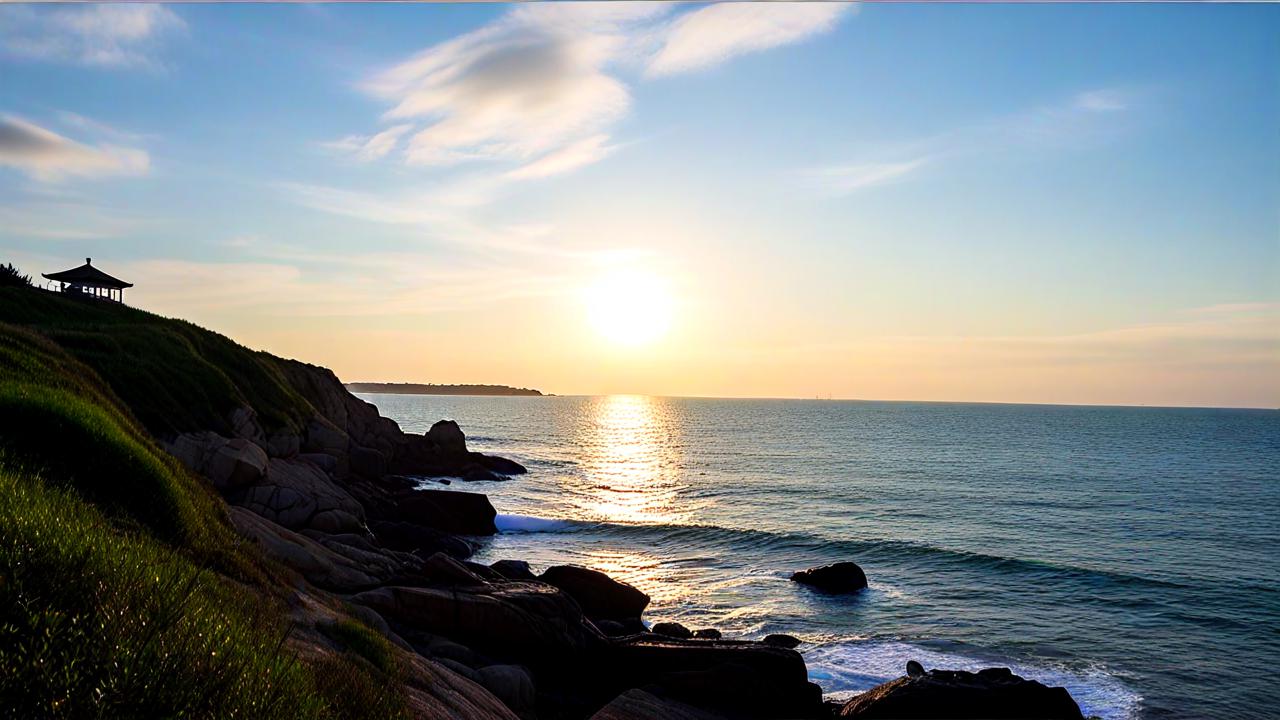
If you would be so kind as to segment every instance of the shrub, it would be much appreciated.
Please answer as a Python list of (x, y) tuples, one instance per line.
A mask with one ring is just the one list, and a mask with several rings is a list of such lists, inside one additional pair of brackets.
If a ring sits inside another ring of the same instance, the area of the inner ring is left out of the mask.
[(10, 263), (4, 265), (0, 265), (0, 287), (12, 286), (21, 287), (28, 287), (32, 286), (32, 280), (30, 276), (22, 274), (19, 269)]

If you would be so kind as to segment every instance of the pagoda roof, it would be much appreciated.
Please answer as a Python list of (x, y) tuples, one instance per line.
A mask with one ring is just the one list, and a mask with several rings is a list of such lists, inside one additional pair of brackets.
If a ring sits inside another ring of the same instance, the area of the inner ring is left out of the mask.
[(69, 270), (42, 275), (46, 279), (85, 286), (121, 289), (132, 287), (132, 283), (127, 283), (96, 268), (91, 265), (91, 258), (86, 258), (86, 264)]

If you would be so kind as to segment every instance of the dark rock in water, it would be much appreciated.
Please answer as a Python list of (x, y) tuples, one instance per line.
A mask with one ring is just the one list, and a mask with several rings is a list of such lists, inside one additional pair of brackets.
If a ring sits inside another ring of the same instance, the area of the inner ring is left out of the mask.
[(801, 644), (801, 640), (793, 636), (785, 634), (770, 634), (763, 638), (761, 642), (768, 645), (790, 649), (797, 647)]
[(652, 628), (652, 632), (659, 635), (683, 639), (687, 639), (692, 637), (692, 632), (683, 625), (677, 622), (663, 622), (655, 624)]
[(463, 560), (462, 565), (477, 576), (487, 581), (502, 581), (508, 579), (488, 566), (480, 563)]
[(445, 456), (467, 454), (465, 435), (456, 422), (452, 420), (441, 420), (432, 425), (426, 434), (427, 439), (431, 441), (438, 453)]
[(478, 463), (491, 471), (505, 475), (525, 474), (528, 470), (522, 465), (512, 460), (502, 457), (485, 455), (480, 453), (471, 453), (471, 457)]
[(722, 720), (722, 716), (667, 698), (660, 697), (640, 689), (631, 689), (619, 695), (593, 715), (589, 720)]
[(445, 490), (423, 490), (410, 492), (398, 498), (397, 509), (398, 520), (419, 523), (446, 532), (467, 535), (491, 535), (497, 532), (495, 523), (496, 511), (484, 494)]
[(620, 620), (640, 617), (650, 600), (646, 594), (628, 584), (614, 580), (602, 572), (578, 566), (565, 565), (550, 567), (539, 577), (541, 581), (562, 589), (578, 603), (589, 618)]
[(642, 634), (613, 640), (611, 650), (591, 670), (595, 675), (590, 679), (596, 687), (615, 688), (619, 692), (628, 688), (653, 686), (666, 697), (733, 717), (775, 717), (792, 718), (813, 717), (821, 711), (821, 689), (808, 681), (804, 661), (796, 651), (747, 642), (680, 640), (653, 634)]
[(867, 587), (867, 581), (864, 571), (854, 562), (841, 562), (825, 566), (818, 567), (794, 573), (790, 579), (825, 592), (836, 593), (850, 593), (858, 591)]
[(876, 687), (850, 700), (840, 711), (840, 718), (892, 719), (925, 718), (992, 719), (1037, 718), (1043, 720), (1078, 720), (1083, 717), (1079, 707), (1063, 687), (1051, 687), (1016, 676), (1008, 668), (988, 668), (975, 673), (960, 671), (935, 670), (915, 676), (905, 676)]
[(624, 624), (614, 620), (603, 619), (593, 620), (593, 624), (605, 635), (609, 637), (618, 637), (632, 634)]
[(428, 557), (435, 552), (444, 552), (455, 558), (469, 558), (475, 551), (475, 546), (467, 541), (444, 532), (413, 523), (396, 521), (377, 521), (370, 523), (369, 528), (381, 544), (389, 548), (409, 552), (415, 552), (424, 557)]
[(722, 638), (722, 634), (718, 629), (710, 628), (705, 629), (699, 629), (693, 633), (693, 637), (699, 639), (710, 639), (717, 640)]
[(517, 560), (503, 559), (490, 564), (490, 568), (506, 579), (517, 580), (536, 580), (537, 578), (530, 568), (528, 562), (521, 560)]
[(914, 660), (907, 661), (906, 668), (907, 676), (912, 677), (916, 677), (924, 675), (925, 671), (921, 663)]

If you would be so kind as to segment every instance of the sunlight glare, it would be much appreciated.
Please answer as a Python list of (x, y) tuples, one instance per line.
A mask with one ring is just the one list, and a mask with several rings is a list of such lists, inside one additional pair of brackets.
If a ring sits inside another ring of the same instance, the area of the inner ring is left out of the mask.
[(617, 344), (632, 347), (650, 344), (664, 336), (670, 326), (673, 304), (667, 283), (657, 275), (647, 272), (628, 270), (615, 270), (599, 278), (584, 294), (590, 323), (601, 336)]

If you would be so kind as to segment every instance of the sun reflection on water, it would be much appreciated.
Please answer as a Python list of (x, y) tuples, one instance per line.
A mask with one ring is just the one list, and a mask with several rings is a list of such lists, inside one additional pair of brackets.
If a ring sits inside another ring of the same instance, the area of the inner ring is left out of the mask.
[(680, 478), (680, 454), (678, 426), (673, 417), (674, 410), (669, 401), (643, 396), (620, 395), (597, 398), (590, 404), (581, 435), (586, 450), (582, 476), (571, 480), (578, 487), (570, 488), (583, 518), (634, 524), (686, 524), (696, 516), (699, 504), (680, 497), (685, 485)]

